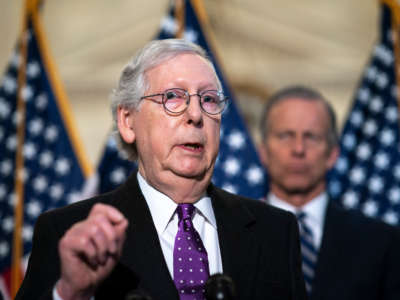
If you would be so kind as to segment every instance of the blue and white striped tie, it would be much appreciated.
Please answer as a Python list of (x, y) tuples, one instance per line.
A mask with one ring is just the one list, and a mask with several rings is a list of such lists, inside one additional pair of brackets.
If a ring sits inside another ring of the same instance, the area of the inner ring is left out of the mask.
[(310, 228), (305, 222), (306, 214), (302, 212), (297, 213), (297, 217), (299, 225), (302, 259), (302, 269), (304, 277), (307, 292), (310, 294), (312, 288), (312, 284), (314, 277), (314, 273), (317, 260), (318, 252), (316, 248), (314, 242), (315, 244), (313, 233)]

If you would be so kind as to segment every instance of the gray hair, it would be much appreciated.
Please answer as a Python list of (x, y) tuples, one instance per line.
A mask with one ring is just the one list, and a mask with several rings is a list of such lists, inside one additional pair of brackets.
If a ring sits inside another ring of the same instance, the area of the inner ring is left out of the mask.
[(197, 45), (182, 39), (165, 39), (163, 40), (154, 40), (145, 45), (124, 68), (121, 74), (117, 88), (112, 91), (111, 98), (111, 106), (113, 118), (114, 132), (114, 137), (121, 151), (129, 160), (136, 160), (138, 155), (135, 143), (131, 144), (126, 143), (122, 138), (117, 128), (117, 113), (118, 107), (123, 107), (129, 109), (139, 109), (140, 99), (149, 88), (150, 84), (146, 75), (147, 71), (181, 54), (194, 54), (204, 58), (207, 61), (214, 72), (218, 90), (222, 90), (222, 86), (211, 61), (208, 57), (204, 49)]
[(325, 108), (329, 118), (329, 127), (327, 136), (327, 140), (329, 149), (331, 149), (338, 144), (338, 132), (337, 127), (336, 116), (334, 111), (331, 105), (324, 97), (321, 93), (311, 88), (303, 86), (291, 86), (280, 90), (274, 94), (269, 98), (265, 107), (261, 118), (260, 125), (261, 136), (263, 140), (265, 140), (270, 126), (269, 121), (269, 115), (272, 108), (276, 106), (280, 103), (289, 99), (298, 98), (306, 101), (310, 101), (319, 102), (323, 104)]

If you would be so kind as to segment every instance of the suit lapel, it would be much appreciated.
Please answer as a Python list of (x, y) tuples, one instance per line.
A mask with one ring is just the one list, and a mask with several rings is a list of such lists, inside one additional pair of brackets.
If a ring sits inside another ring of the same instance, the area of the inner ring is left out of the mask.
[[(251, 294), (252, 288), (255, 282), (256, 271), (260, 252), (260, 248), (255, 237), (251, 232), (251, 226), (255, 223), (255, 219), (247, 209), (247, 208), (240, 203), (232, 199), (228, 199), (228, 194), (210, 185), (208, 192), (211, 197), (214, 211), (217, 222), (219, 240), (224, 274), (230, 276), (233, 280), (239, 293), (247, 292)], [(253, 298), (249, 295), (243, 295), (239, 298), (248, 299)]]
[(123, 252), (121, 259), (121, 264), (131, 270), (139, 280), (137, 288), (149, 292), (154, 299), (178, 299), (178, 295), (173, 281), (168, 270), (161, 248), (156, 230), (152, 220), (151, 214), (143, 195), (140, 190), (135, 172), (127, 181), (116, 193), (113, 203), (119, 210), (123, 212), (129, 221), (129, 225), (126, 234), (126, 239)]
[(340, 248), (341, 242), (346, 234), (346, 228), (345, 223), (338, 207), (331, 201), (329, 201), (326, 214), (323, 236), (315, 272), (315, 280), (313, 284), (313, 290), (310, 299), (320, 299), (324, 295), (329, 294), (329, 291), (332, 287), (331, 283), (333, 282), (333, 274), (339, 274), (336, 270), (341, 268), (342, 264), (341, 264), (346, 258), (346, 251), (344, 251)]

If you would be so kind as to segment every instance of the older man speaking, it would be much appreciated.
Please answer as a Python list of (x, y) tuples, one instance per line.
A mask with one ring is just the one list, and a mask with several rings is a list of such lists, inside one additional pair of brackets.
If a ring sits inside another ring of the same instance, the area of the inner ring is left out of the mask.
[(97, 299), (124, 299), (133, 290), (145, 291), (153, 299), (204, 299), (204, 285), (209, 276), (216, 273), (224, 273), (231, 277), (236, 286), (238, 299), (306, 299), (306, 294), (302, 277), (297, 223), (293, 215), (260, 202), (234, 195), (212, 186), (211, 179), (219, 147), (221, 115), (227, 102), (213, 66), (202, 48), (183, 40), (172, 39), (151, 42), (145, 46), (123, 70), (118, 86), (112, 96), (112, 109), (120, 147), (131, 159), (138, 159), (138, 172), (131, 175), (125, 183), (112, 192), (43, 214), (37, 221), (31, 255), (26, 276), (16, 299)]

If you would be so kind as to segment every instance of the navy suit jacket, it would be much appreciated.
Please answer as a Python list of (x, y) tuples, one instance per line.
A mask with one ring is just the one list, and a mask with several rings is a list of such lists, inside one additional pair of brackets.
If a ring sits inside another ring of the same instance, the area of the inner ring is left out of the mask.
[[(96, 203), (106, 203), (112, 205), (121, 211), (129, 221), (122, 257), (112, 272), (98, 288), (95, 296), (96, 300), (124, 299), (129, 292), (136, 289), (144, 290), (155, 300), (180, 299), (165, 262), (157, 234), (149, 209), (137, 183), (136, 174), (133, 174), (124, 184), (112, 192), (59, 209), (48, 212), (40, 216), (35, 226), (32, 252), (29, 261), (27, 272), (22, 285), (15, 300), (51, 299), (51, 291), (60, 276), (60, 267), (57, 247), (59, 239), (73, 224), (86, 218), (92, 206)], [(239, 299), (248, 300), (252, 299), (285, 300), (306, 300), (306, 293), (302, 276), (297, 223), (293, 215), (260, 202), (233, 195), (210, 185), (207, 192), (211, 199), (217, 223), (217, 227), (224, 273), (233, 279)]]
[(363, 216), (359, 213), (346, 211), (330, 201), (327, 209), (323, 236), (314, 278), (313, 289), (309, 300), (400, 300), (400, 236), (399, 229)]

